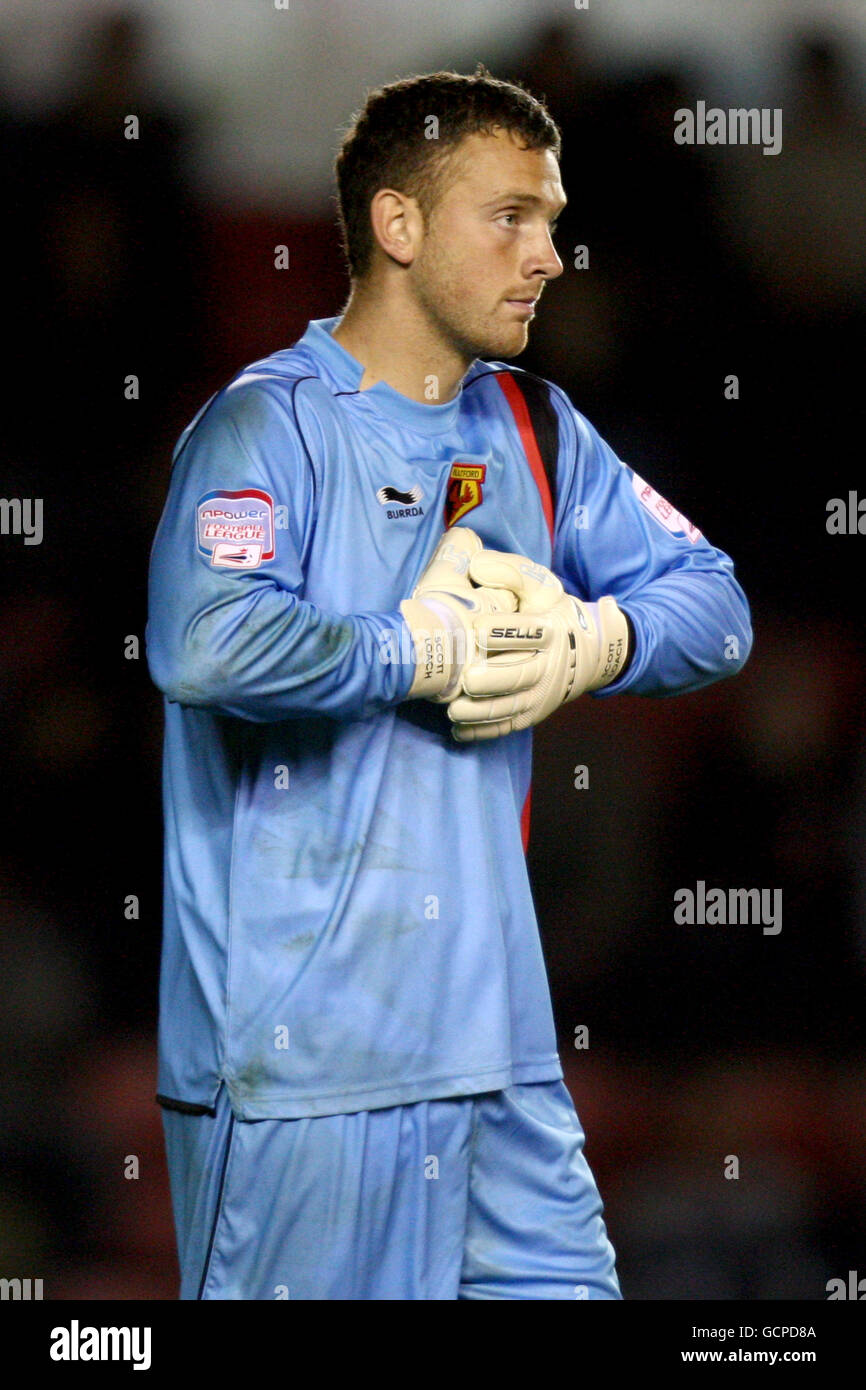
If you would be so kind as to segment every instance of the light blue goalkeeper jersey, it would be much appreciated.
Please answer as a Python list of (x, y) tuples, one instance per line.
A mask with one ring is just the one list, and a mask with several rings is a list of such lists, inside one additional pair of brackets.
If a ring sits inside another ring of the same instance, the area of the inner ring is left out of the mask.
[[(331, 337), (338, 318), (314, 320), (298, 343), (247, 368), (205, 405), (177, 441), (168, 497), (152, 551), (147, 649), (151, 676), (165, 695), (165, 892), (160, 994), (158, 1093), (161, 1101), (211, 1112), (222, 1079), (239, 1119), (313, 1116), (377, 1108), (561, 1077), (548, 983), (525, 863), (523, 834), (530, 779), (531, 730), (468, 745), (454, 742), (444, 706), (405, 698), (413, 677), (408, 630), (400, 612), (449, 521), (472, 526), (487, 547), (522, 553), (554, 569), (568, 589), (588, 601), (612, 593), (629, 617), (635, 636), (634, 657), (623, 675), (595, 698), (626, 691), (656, 695), (692, 690), (740, 670), (751, 646), (750, 611), (729, 559), (616, 456), (560, 389), (505, 363), (474, 361), (454, 399), (442, 405), (412, 401), (382, 382), (361, 392), (362, 366)], [(529, 416), (515, 382), (543, 395), (555, 468), (546, 476)]]

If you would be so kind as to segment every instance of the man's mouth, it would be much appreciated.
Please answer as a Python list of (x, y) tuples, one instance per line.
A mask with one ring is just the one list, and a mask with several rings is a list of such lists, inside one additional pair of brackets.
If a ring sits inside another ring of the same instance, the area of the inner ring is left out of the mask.
[(505, 302), (514, 307), (528, 318), (534, 317), (536, 298), (520, 298), (518, 299), (509, 299)]

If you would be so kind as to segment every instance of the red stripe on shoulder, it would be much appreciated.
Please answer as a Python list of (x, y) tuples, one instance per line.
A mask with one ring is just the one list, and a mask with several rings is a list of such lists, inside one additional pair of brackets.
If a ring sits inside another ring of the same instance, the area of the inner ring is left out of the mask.
[(554, 509), (549, 485), (526, 401), (512, 374), (505, 372), (501, 372), (496, 374), (496, 379), (505, 397), (514, 416), (528, 462), (539, 492), (545, 518), (552, 544), (554, 539)]

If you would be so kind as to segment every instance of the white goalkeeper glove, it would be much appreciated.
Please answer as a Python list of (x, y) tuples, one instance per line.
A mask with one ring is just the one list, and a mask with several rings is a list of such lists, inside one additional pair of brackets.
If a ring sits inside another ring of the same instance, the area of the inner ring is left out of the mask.
[(458, 690), (463, 667), (477, 656), (474, 620), (484, 615), (514, 613), (517, 607), (517, 597), (507, 588), (498, 586), (488, 590), (473, 583), (470, 577), (471, 559), (483, 552), (483, 542), (470, 528), (457, 526), (445, 532), (410, 597), (400, 603), (400, 610), (411, 632), (416, 664), (414, 680), (406, 698), (425, 698), (438, 702), (447, 702)]
[(611, 683), (622, 671), (630, 652), (628, 620), (610, 595), (589, 603), (565, 592), (560, 581), (549, 570), (518, 554), (481, 550), (470, 559), (469, 578), (487, 590), (500, 585), (517, 596), (518, 606), (514, 622), (482, 612), (474, 621), (478, 657), (465, 665), (460, 677), (460, 690), (449, 703), (448, 716), (454, 722), (454, 739), (467, 742), (497, 737), (538, 724), (564, 703)]

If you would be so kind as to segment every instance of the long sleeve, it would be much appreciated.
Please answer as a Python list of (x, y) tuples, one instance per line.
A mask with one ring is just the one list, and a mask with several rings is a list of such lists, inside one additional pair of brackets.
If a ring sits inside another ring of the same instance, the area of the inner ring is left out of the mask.
[(325, 611), (305, 599), (302, 560), (315, 516), (316, 478), (291, 408), (293, 384), (246, 376), (212, 398), (178, 440), (168, 495), (151, 554), (147, 654), (152, 679), (171, 701), (263, 723), (313, 713), (339, 718), (362, 718), (402, 701), (411, 683), (413, 668), (407, 654), (405, 626), (400, 612), (339, 614)]
[(550, 393), (560, 421), (559, 484), (553, 567), (567, 588), (589, 601), (611, 594), (630, 618), (636, 637), (633, 657), (622, 677), (597, 693), (599, 698), (624, 691), (646, 695), (667, 695), (695, 690), (741, 670), (752, 648), (752, 631), (748, 602), (734, 574), (731, 557), (709, 543), (694, 526), (616, 455), (561, 391), (554, 387)]

